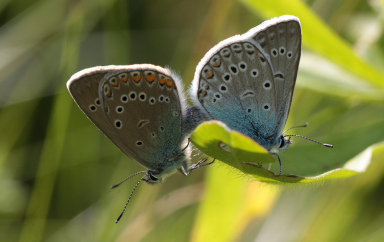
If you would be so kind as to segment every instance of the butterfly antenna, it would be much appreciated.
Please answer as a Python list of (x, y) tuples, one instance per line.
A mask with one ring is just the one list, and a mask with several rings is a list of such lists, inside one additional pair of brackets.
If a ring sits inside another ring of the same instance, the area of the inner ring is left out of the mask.
[(135, 176), (141, 173), (145, 173), (148, 171), (141, 171), (136, 173), (135, 173), (129, 176), (119, 183), (112, 186), (111, 187), (112, 189), (117, 187), (119, 186), (126, 181), (134, 176)]
[[(133, 189), (123, 209), (121, 213), (116, 220), (115, 223), (118, 223), (122, 217), (125, 212), (128, 205), (131, 199), (132, 198), (135, 191), (139, 185), (142, 181), (145, 181), (144, 177), (145, 177), (147, 176), (143, 176), (136, 184)], [(137, 173), (133, 175), (139, 174)], [(138, 172), (141, 173), (143, 172)]]
[(310, 124), (306, 123), (304, 125), (296, 126), (292, 127), (288, 129), (282, 133), (283, 135), (288, 131), (295, 128), (301, 128), (306, 127)]
[(293, 134), (289, 135), (286, 135), (284, 136), (291, 137), (293, 136), (303, 138), (313, 142), (316, 143), (320, 144), (326, 147), (333, 148), (334, 146), (330, 144), (323, 143), (309, 138), (304, 136)]

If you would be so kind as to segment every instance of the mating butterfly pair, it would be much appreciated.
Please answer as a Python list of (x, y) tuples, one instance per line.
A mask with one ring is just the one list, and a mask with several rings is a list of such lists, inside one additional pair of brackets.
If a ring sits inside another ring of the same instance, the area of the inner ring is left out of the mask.
[(177, 170), (186, 175), (201, 164), (189, 165), (190, 148), (187, 139), (188, 134), (205, 118), (223, 121), (231, 128), (252, 138), (273, 154), (288, 147), (290, 141), (282, 134), (289, 112), (294, 90), (301, 52), (301, 25), (297, 17), (287, 15), (269, 20), (241, 35), (234, 36), (221, 42), (210, 50), (200, 62), (197, 68), (190, 93), (196, 106), (189, 109), (185, 103), (182, 82), (179, 77), (170, 70), (149, 64), (122, 66), (110, 66), (89, 68), (77, 73), (68, 81), (67, 86), (75, 101), (92, 122), (126, 154), (148, 169), (141, 179), (149, 183), (160, 183), (164, 178)]

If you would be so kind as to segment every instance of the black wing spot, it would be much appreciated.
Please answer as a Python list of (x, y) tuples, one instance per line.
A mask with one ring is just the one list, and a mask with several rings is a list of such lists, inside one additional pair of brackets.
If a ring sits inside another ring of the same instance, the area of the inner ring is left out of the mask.
[(146, 94), (145, 93), (141, 93), (140, 92), (139, 97), (141, 101), (145, 101), (146, 99)]
[(237, 74), (238, 72), (238, 68), (236, 66), (232, 65), (231, 67), (230, 65), (230, 69), (233, 74)]
[(250, 91), (246, 91), (245, 93), (241, 95), (241, 98), (245, 98), (249, 96), (254, 96), (255, 95), (254, 92)]
[(239, 64), (239, 68), (244, 71), (245, 70), (247, 69), (247, 64), (244, 62), (240, 62)]
[(143, 142), (141, 141), (137, 141), (136, 144), (139, 148), (140, 147), (143, 145)]
[(120, 114), (124, 112), (124, 108), (121, 106), (117, 106), (116, 108), (116, 112)]
[(135, 92), (131, 92), (129, 95), (129, 96), (131, 100), (135, 100), (137, 96)]
[(224, 80), (228, 82), (232, 81), (231, 80), (231, 75), (228, 73), (224, 75)]
[(280, 72), (277, 73), (273, 75), (275, 76), (273, 77), (277, 78), (284, 79), (284, 74)]
[(253, 69), (252, 71), (251, 69), (251, 76), (255, 78), (256, 77), (257, 77), (259, 73), (257, 69)]
[(97, 109), (98, 108), (94, 105), (90, 105), (89, 108), (91, 111), (96, 111)]
[(225, 85), (221, 85), (220, 88), (221, 91), (226, 92), (227, 91), (227, 87)]
[(122, 122), (119, 120), (115, 120), (115, 127), (119, 129), (122, 127)]
[(128, 96), (124, 94), (124, 95), (121, 96), (121, 100), (123, 103), (127, 103), (128, 101)]
[(148, 120), (140, 120), (138, 124), (137, 125), (138, 128), (141, 128), (150, 123), (150, 121)]
[(275, 57), (277, 57), (278, 53), (279, 52), (275, 49), (272, 49), (272, 55)]
[(265, 80), (263, 84), (264, 88), (264, 89), (269, 90), (271, 89), (272, 85), (272, 83), (268, 80), (266, 80), (266, 82)]

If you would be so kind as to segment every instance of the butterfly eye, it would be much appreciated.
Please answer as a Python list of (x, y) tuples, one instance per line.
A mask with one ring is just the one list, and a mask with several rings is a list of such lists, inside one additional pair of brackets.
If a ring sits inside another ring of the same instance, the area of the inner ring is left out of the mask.
[(283, 148), (286, 144), (284, 136), (280, 136), (280, 144), (279, 148)]
[(158, 179), (158, 178), (154, 176), (151, 172), (148, 172), (148, 176), (149, 180), (153, 181), (157, 181)]

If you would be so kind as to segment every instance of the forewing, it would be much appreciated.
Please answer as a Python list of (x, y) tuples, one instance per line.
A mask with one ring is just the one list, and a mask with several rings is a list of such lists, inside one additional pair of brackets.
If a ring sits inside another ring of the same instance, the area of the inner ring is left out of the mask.
[[(207, 113), (214, 119), (221, 120), (232, 128), (249, 136), (268, 149), (276, 145), (286, 121), (293, 92), (297, 70), (298, 60), (297, 56), (298, 52), (297, 45), (291, 44), (284, 48), (284, 41), (291, 36), (288, 27), (297, 25), (297, 20), (285, 16), (280, 18), (268, 21), (240, 36), (235, 36), (221, 42), (209, 51), (197, 67), (193, 87), (192, 95), (196, 104), (200, 104)], [(261, 45), (255, 38), (266, 31), (272, 32), (271, 37), (275, 31), (280, 34), (272, 43), (279, 47), (267, 49), (267, 45)], [(290, 52), (293, 67), (288, 63), (286, 56)], [(270, 56), (271, 51), (274, 55), (277, 48), (277, 56)], [(290, 68), (296, 68), (296, 70), (289, 72)], [(278, 58), (285, 58), (284, 62)]]
[[(178, 89), (177, 77), (166, 69), (151, 65), (133, 65), (131, 66), (111, 66), (90, 70), (91, 74), (81, 75), (68, 85), (73, 96), (80, 107), (95, 124), (125, 153), (149, 169), (160, 171), (166, 166), (170, 165), (165, 163), (174, 155), (182, 153), (182, 148), (184, 137), (182, 130), (183, 104)], [(83, 95), (85, 91), (78, 92), (77, 89), (86, 86), (90, 86), (92, 90), (92, 97), (84, 99)], [(93, 103), (87, 104), (93, 100), (99, 100), (98, 110), (93, 110)], [(80, 87), (76, 86), (77, 82), (86, 82)]]
[(293, 16), (282, 16), (282, 17), (269, 20), (263, 23), (259, 28), (254, 31), (250, 31), (255, 44), (257, 46), (264, 52), (264, 54), (269, 60), (272, 66), (276, 91), (276, 104), (277, 113), (276, 133), (281, 134), (285, 125), (289, 113), (298, 71), (301, 53), (301, 43), (302, 39), (301, 32), (301, 25), (299, 19)]

